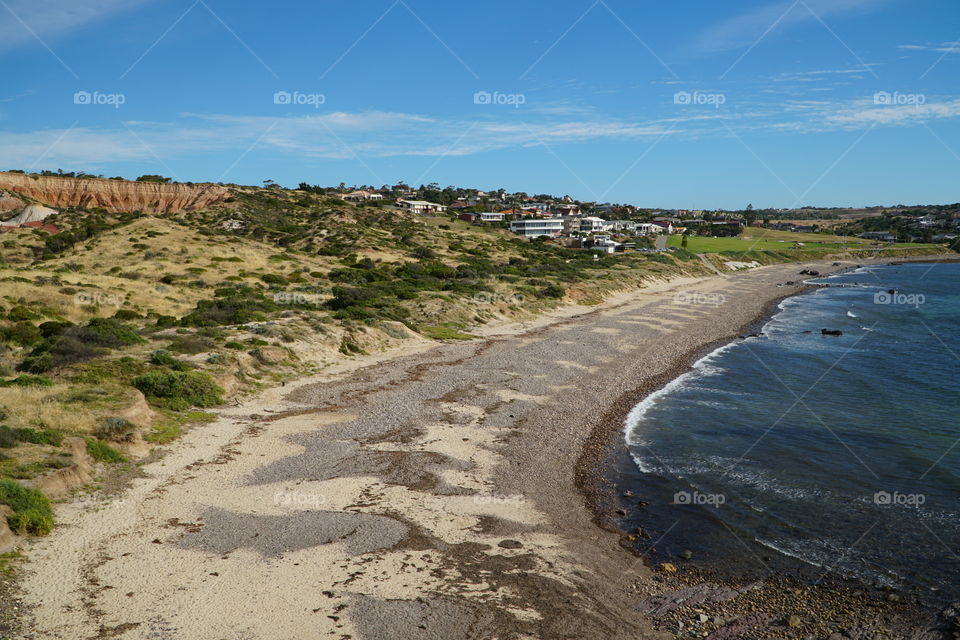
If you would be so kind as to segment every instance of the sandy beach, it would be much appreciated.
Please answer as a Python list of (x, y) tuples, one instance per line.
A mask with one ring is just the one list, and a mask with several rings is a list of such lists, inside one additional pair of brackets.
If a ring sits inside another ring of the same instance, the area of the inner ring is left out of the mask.
[(623, 536), (604, 516), (603, 467), (631, 405), (681, 372), (707, 347), (742, 333), (779, 299), (802, 290), (800, 269), (837, 270), (840, 265), (776, 265), (709, 278), (681, 280), (618, 296), (599, 307), (566, 308), (530, 323), (491, 327), (477, 340), (441, 344), (412, 340), (400, 351), (361, 357), (315, 377), (277, 388), (221, 412), (218, 421), (192, 430), (145, 466), (126, 492), (100, 502), (77, 501), (58, 507), (59, 525), (51, 536), (30, 543), (21, 590), (30, 611), (25, 637), (39, 639), (263, 639), (672, 638), (675, 634), (657, 630), (639, 603), (662, 578), (622, 545)]

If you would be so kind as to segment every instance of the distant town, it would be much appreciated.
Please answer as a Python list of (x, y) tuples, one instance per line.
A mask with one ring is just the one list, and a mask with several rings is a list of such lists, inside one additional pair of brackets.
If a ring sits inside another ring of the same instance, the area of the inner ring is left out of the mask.
[(796, 209), (755, 209), (751, 204), (737, 211), (642, 208), (635, 205), (578, 201), (569, 196), (471, 189), (448, 187), (441, 189), (436, 183), (413, 188), (403, 183), (379, 187), (319, 187), (301, 183), (300, 189), (339, 197), (355, 204), (399, 209), (426, 216), (449, 215), (479, 225), (499, 225), (522, 237), (548, 239), (566, 247), (613, 253), (629, 251), (663, 251), (678, 247), (667, 247), (667, 236), (723, 238), (738, 237), (749, 227), (804, 234), (821, 233), (834, 238), (843, 236), (880, 243), (956, 243), (960, 229), (960, 204), (882, 207), (855, 209), (820, 209), (807, 207)]

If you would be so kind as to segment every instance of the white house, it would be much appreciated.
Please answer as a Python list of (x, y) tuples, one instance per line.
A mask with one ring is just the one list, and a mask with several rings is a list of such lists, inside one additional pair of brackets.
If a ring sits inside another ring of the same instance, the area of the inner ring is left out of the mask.
[(601, 218), (593, 216), (588, 216), (581, 219), (580, 224), (580, 233), (599, 233), (607, 230), (607, 222)]
[(362, 190), (358, 190), (350, 193), (341, 195), (340, 197), (345, 200), (355, 202), (369, 200), (383, 200), (384, 196), (378, 193)]
[(501, 212), (481, 212), (478, 219), (482, 222), (503, 222), (505, 218), (505, 214)]
[(397, 206), (414, 213), (423, 215), (435, 213), (443, 213), (448, 208), (444, 205), (425, 201), (409, 200), (402, 199), (397, 201)]
[(530, 220), (515, 220), (510, 223), (510, 231), (524, 237), (557, 236), (563, 231), (563, 222), (559, 219), (532, 219)]

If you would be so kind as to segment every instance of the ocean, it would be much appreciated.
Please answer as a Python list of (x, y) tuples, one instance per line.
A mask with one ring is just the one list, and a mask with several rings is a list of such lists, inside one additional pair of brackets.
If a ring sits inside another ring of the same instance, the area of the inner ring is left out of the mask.
[[(690, 371), (636, 406), (626, 420), (625, 435), (633, 468), (621, 470), (621, 482), (651, 505), (631, 510), (624, 527), (643, 527), (646, 535), (638, 544), (657, 557), (674, 559), (682, 550), (692, 550), (697, 561), (733, 564), (761, 575), (787, 556), (805, 565), (811, 575), (830, 575), (946, 598), (960, 593), (960, 264), (916, 264), (864, 267), (810, 282), (827, 286), (784, 300), (757, 337), (738, 340), (701, 358)], [(821, 329), (842, 331), (842, 335), (822, 335)]]

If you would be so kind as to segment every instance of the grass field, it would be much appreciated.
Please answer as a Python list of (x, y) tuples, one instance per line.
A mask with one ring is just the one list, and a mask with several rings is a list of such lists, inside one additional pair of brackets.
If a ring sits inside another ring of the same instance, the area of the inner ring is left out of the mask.
[[(694, 253), (717, 253), (725, 251), (748, 251), (752, 250), (761, 251), (767, 250), (780, 251), (787, 251), (796, 247), (795, 241), (786, 241), (756, 238), (748, 239), (740, 237), (726, 237), (718, 238), (699, 236), (688, 237), (688, 250)], [(846, 246), (856, 246), (863, 243), (847, 242), (810, 242), (800, 241), (804, 243), (802, 249), (806, 250), (825, 249), (835, 249), (839, 250)], [(667, 246), (680, 247), (682, 242), (682, 236), (670, 236)], [(825, 236), (828, 240), (832, 236)]]
[(846, 236), (838, 236), (830, 234), (812, 233), (803, 233), (751, 227), (745, 229), (740, 237), (750, 240), (761, 240), (811, 243), (865, 243), (862, 239)]

